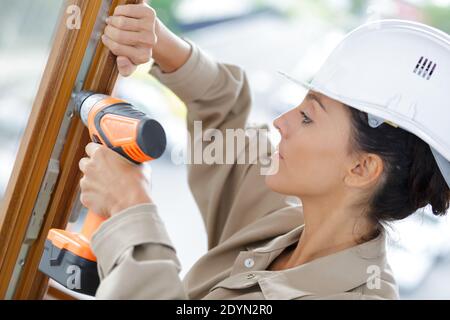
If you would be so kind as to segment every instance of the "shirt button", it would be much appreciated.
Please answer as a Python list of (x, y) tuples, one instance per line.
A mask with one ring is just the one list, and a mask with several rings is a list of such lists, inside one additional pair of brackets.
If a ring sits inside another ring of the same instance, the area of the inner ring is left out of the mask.
[(251, 273), (247, 275), (247, 279), (253, 279), (255, 276), (255, 274)]
[(253, 267), (255, 263), (253, 259), (249, 258), (245, 259), (244, 263), (245, 267), (250, 268), (252, 268)]

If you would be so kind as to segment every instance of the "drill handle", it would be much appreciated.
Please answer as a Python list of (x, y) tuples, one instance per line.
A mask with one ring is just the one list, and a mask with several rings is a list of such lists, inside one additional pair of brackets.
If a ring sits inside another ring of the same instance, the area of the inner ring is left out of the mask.
[(106, 218), (103, 217), (89, 210), (85, 219), (81, 233), (86, 239), (90, 241), (92, 237), (92, 236), (95, 232), (106, 219)]

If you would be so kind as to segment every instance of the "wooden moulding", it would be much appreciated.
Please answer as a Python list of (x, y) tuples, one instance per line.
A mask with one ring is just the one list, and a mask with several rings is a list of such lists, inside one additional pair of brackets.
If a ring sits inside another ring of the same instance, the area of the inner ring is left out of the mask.
[[(32, 109), (0, 211), (0, 299), (4, 299), (13, 271), (51, 155), (74, 88), (76, 79), (103, 0), (66, 0), (65, 7), (76, 4), (81, 10), (82, 24), (79, 30), (66, 28), (66, 16), (61, 17), (51, 52)], [(52, 228), (65, 228), (78, 191), (78, 184), (81, 174), (78, 169), (78, 163), (84, 154), (84, 147), (89, 141), (87, 130), (78, 118), (74, 117), (70, 126), (60, 161), (60, 173), (52, 194), (51, 198), (38, 239), (33, 244), (24, 263), (22, 273), (13, 299), (41, 299), (47, 290), (48, 278), (38, 271), (38, 267), (47, 233)], [(84, 84), (84, 89), (108, 94), (112, 93), (118, 74), (114, 57), (100, 41)], [(109, 14), (111, 15), (117, 5), (142, 2), (138, 0), (112, 0)], [(66, 297), (57, 293), (52, 288), (53, 296)]]

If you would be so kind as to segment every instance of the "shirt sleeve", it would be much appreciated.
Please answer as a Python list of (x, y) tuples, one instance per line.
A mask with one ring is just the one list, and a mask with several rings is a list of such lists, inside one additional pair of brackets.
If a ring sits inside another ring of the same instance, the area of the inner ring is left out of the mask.
[[(252, 159), (250, 148), (257, 145), (267, 137), (262, 130), (258, 134), (246, 136), (244, 145), (237, 145), (230, 162), (224, 150), (224, 164), (212, 164), (205, 161), (196, 161), (195, 156), (199, 149), (201, 153), (216, 140), (207, 141), (194, 129), (200, 127), (205, 134), (209, 130), (218, 130), (227, 144), (231, 140), (226, 138), (229, 128), (236, 132), (248, 128), (246, 124), (252, 103), (251, 93), (245, 72), (238, 66), (217, 62), (188, 39), (184, 39), (191, 45), (191, 55), (185, 64), (175, 72), (163, 73), (157, 64), (153, 66), (150, 73), (171, 90), (186, 104), (188, 110), (187, 123), (189, 134), (190, 165), (188, 163), (188, 180), (190, 188), (201, 213), (207, 231), (208, 241), (208, 249), (212, 249), (246, 226), (269, 214), (287, 206), (285, 197), (270, 190), (265, 184), (265, 176), (261, 173), (268, 169), (266, 164), (270, 157), (272, 147), (268, 141), (267, 153), (260, 147)], [(248, 160), (242, 164), (238, 161), (239, 157)], [(267, 130), (268, 127), (253, 128)]]
[(103, 223), (93, 237), (91, 243), (92, 248), (97, 258), (98, 270), (101, 282), (96, 294), (96, 299), (187, 299), (187, 295), (179, 275), (180, 263), (165, 227), (157, 212), (157, 207), (153, 204), (142, 204), (127, 209), (112, 217)]

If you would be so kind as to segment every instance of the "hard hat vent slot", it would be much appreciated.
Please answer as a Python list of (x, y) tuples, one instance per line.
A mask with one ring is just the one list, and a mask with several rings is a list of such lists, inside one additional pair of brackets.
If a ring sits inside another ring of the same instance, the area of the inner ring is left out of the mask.
[(437, 64), (432, 61), (429, 59), (422, 56), (421, 56), (417, 63), (413, 72), (425, 79), (429, 80), (432, 75), (433, 74)]

